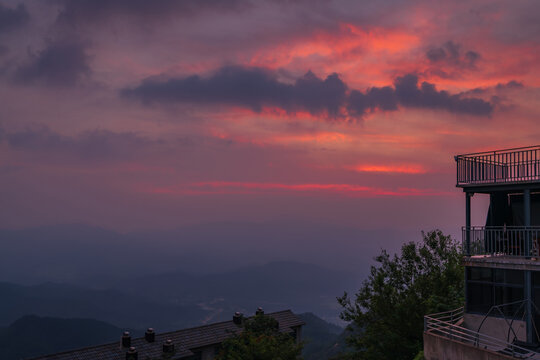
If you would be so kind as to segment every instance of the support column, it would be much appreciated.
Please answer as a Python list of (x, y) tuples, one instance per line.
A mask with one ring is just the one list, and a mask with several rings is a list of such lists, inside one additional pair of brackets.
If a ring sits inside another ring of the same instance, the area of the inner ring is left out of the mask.
[[(525, 282), (524, 286), (526, 305), (526, 324), (527, 342), (532, 344), (533, 340), (533, 316), (531, 280), (531, 270), (525, 270)], [(530, 195), (530, 189), (525, 189), (523, 193), (524, 215), (524, 227), (531, 227)], [(526, 229), (524, 232), (525, 238), (525, 256), (530, 257), (531, 253), (530, 253), (532, 246), (531, 242), (532, 238), (530, 233), (530, 229)]]
[(468, 267), (464, 267), (464, 295), (465, 299), (464, 310), (466, 312), (468, 312), (469, 305), (468, 290), (468, 273), (469, 269)]
[[(525, 227), (531, 227), (530, 195), (530, 189), (525, 189), (523, 192), (523, 202), (524, 224)], [(528, 259), (531, 255), (532, 243), (532, 238), (530, 233), (530, 229), (526, 229), (524, 232), (524, 254)]]
[(465, 254), (470, 257), (470, 246), (471, 228), (470, 230), (471, 224), (471, 200), (472, 194), (471, 194), (467, 192), (465, 193), (466, 197), (466, 220), (465, 241)]
[(530, 193), (530, 189), (525, 189), (523, 194), (524, 204), (524, 226), (531, 226), (531, 204)]
[(527, 343), (532, 344), (533, 342), (533, 336), (534, 332), (533, 323), (533, 314), (531, 280), (531, 270), (524, 270), (525, 280), (525, 284), (524, 288), (526, 304), (526, 310), (525, 308), (526, 314), (526, 327)]
[(494, 212), (495, 206), (495, 197), (494, 193), (490, 193), (489, 212), (490, 216), (489, 223), (485, 224), (488, 226), (495, 226), (495, 222), (494, 218), (495, 218)]

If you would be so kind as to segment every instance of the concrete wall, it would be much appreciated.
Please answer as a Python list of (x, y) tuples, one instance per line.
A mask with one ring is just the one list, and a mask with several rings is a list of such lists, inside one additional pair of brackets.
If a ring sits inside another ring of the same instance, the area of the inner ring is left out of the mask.
[[(484, 322), (479, 332), (486, 335), (505, 341), (512, 342), (514, 335), (510, 330), (510, 337), (508, 340), (508, 332), (509, 328), (508, 324), (503, 318), (493, 317), (489, 316)], [(473, 331), (478, 331), (478, 328), (485, 317), (484, 315), (464, 313), (464, 322), (462, 326)], [(513, 320), (512, 327), (519, 340), (526, 341), (526, 325), (524, 321)], [(511, 322), (510, 318), (508, 322)]]
[(430, 333), (424, 332), (424, 356), (426, 360), (506, 360), (511, 359), (515, 360), (515, 358), (487, 350), (481, 349), (468, 344), (457, 342), (441, 336)]

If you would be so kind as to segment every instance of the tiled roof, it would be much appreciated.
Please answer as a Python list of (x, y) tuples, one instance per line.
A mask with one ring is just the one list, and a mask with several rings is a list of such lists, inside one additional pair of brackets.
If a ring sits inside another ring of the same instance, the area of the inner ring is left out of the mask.
[[(163, 345), (165, 341), (169, 339), (173, 342), (175, 349), (175, 355), (169, 359), (178, 359), (194, 354), (191, 350), (220, 343), (230, 336), (232, 332), (237, 332), (240, 328), (231, 320), (207, 325), (160, 334), (156, 333), (155, 341), (151, 343), (147, 342), (144, 337), (132, 339), (130, 344), (137, 349), (139, 359), (156, 358), (160, 358), (163, 353)], [(124, 360), (127, 349), (121, 347), (120, 339), (121, 335), (120, 333), (118, 342), (96, 346), (60, 353), (34, 358), (36, 360)], [(280, 332), (291, 332), (294, 327), (300, 326), (305, 324), (301, 319), (289, 310), (266, 314), (279, 321)]]

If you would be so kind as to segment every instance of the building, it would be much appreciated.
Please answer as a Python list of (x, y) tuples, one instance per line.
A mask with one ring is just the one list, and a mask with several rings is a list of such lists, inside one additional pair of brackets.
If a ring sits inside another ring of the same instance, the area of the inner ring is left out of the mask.
[[(243, 317), (240, 313), (236, 313), (232, 320), (171, 332), (159, 334), (152, 329), (147, 330), (144, 337), (138, 338), (132, 338), (128, 331), (123, 334), (119, 342), (101, 345), (39, 357), (34, 360), (118, 360), (175, 359), (196, 360), (202, 360), (213, 359), (219, 350), (219, 346), (223, 341), (239, 331)], [(297, 342), (301, 342), (301, 327), (305, 324), (302, 320), (289, 310), (266, 314), (278, 321), (280, 331), (291, 334)], [(262, 308), (256, 311), (261, 312)]]
[[(465, 200), (465, 225), (462, 229), (463, 245), (463, 264), (465, 268), (465, 307), (450, 312), (427, 315), (424, 322), (424, 352), (426, 359), (493, 359), (522, 358), (540, 359), (540, 253), (540, 146), (529, 147), (460, 155), (455, 156), (457, 168), (457, 187), (463, 189)], [(472, 198), (480, 196), (489, 196), (489, 204), (485, 225), (478, 226), (471, 223)]]

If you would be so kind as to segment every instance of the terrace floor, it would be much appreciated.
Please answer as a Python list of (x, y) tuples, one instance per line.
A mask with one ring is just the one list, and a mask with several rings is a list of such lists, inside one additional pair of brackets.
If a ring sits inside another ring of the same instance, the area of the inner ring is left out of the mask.
[(464, 256), (462, 259), (462, 265), (470, 267), (481, 267), (500, 268), (520, 270), (540, 271), (540, 257), (529, 257), (531, 258), (510, 256), (505, 254), (496, 254), (494, 255), (484, 255)]

